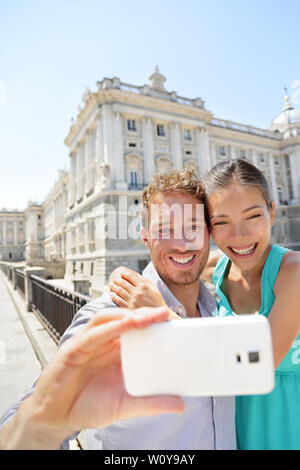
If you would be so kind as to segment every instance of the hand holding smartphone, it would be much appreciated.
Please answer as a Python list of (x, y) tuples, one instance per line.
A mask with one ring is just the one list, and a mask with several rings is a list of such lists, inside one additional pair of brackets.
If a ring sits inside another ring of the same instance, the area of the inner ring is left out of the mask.
[(124, 380), (127, 392), (134, 396), (143, 396), (161, 394), (171, 394), (185, 396), (206, 396), (256, 394), (263, 394), (271, 392), (274, 387), (274, 370), (271, 334), (268, 320), (261, 315), (244, 315), (237, 317), (217, 317), (177, 320), (173, 320), (151, 326), (142, 330), (132, 330), (121, 335), (121, 356)]

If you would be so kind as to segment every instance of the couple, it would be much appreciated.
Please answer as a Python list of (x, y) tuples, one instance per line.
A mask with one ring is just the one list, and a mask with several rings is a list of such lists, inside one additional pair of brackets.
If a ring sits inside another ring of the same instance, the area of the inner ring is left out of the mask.
[[(270, 244), (271, 229), (275, 218), (275, 208), (270, 198), (268, 186), (261, 172), (244, 160), (218, 163), (205, 178), (205, 185), (189, 172), (177, 172), (167, 175), (157, 175), (143, 193), (143, 204), (148, 210), (148, 228), (142, 231), (143, 240), (150, 252), (152, 261), (141, 276), (130, 270), (121, 269), (113, 273), (110, 284), (111, 292), (88, 304), (79, 311), (64, 335), (56, 356), (26, 396), (4, 415), (0, 424), (0, 448), (57, 448), (67, 445), (68, 437), (81, 429), (87, 429), (87, 449), (235, 449), (234, 397), (205, 397), (185, 398), (164, 396), (160, 397), (134, 398), (125, 393), (119, 358), (119, 335), (130, 328), (139, 328), (170, 318), (217, 315), (233, 315), (258, 312), (268, 317), (271, 325), (276, 373), (276, 386), (271, 394), (260, 396), (236, 397), (236, 424), (238, 449), (300, 449), (300, 364), (299, 344), (300, 316), (298, 310), (299, 299), (300, 254)], [(172, 236), (164, 237), (165, 226), (160, 213), (156, 211), (154, 219), (150, 210), (152, 204), (168, 206), (175, 204), (191, 206), (195, 214), (199, 206), (205, 206), (206, 224), (193, 219), (188, 230), (195, 235), (196, 243), (189, 237), (174, 237), (176, 218), (169, 220), (167, 229)], [(200, 274), (206, 280), (213, 280), (220, 300), (217, 311), (213, 299), (199, 278)], [(209, 231), (220, 250), (209, 256)], [(118, 305), (128, 310), (111, 308)]]

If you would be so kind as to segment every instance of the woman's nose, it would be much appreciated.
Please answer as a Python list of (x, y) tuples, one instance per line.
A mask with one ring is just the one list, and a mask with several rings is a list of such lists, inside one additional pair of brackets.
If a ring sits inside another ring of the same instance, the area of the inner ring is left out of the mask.
[(247, 227), (246, 228), (244, 224), (233, 224), (231, 228), (230, 234), (232, 237), (241, 238), (247, 237), (249, 235), (249, 231)]

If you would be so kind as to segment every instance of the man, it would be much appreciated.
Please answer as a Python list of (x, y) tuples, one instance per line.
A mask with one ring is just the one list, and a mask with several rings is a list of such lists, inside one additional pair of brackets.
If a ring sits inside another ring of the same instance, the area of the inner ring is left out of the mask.
[[(176, 171), (166, 175), (157, 175), (143, 193), (143, 205), (146, 210), (146, 225), (144, 219), (143, 239), (150, 252), (152, 261), (143, 274), (160, 292), (169, 308), (180, 317), (211, 316), (215, 308), (215, 301), (198, 278), (207, 262), (209, 251), (209, 234), (203, 215), (204, 192), (202, 184), (193, 173), (186, 171)], [(94, 449), (231, 449), (235, 449), (234, 404), (234, 397), (193, 397), (184, 399), (184, 412), (180, 402), (159, 403), (160, 409), (167, 412), (173, 407), (174, 413), (120, 420), (120, 415), (112, 417), (112, 413), (97, 426), (98, 421), (91, 418), (84, 420), (85, 409), (94, 409), (97, 416), (97, 407), (94, 402), (95, 393), (85, 395), (85, 400), (89, 399), (87, 404), (79, 395), (80, 383), (92, 368), (97, 369), (97, 360), (85, 362), (84, 369), (69, 381), (69, 388), (76, 391), (71, 394), (66, 391), (59, 401), (63, 411), (51, 429), (51, 418), (45, 419), (46, 412), (44, 407), (52, 387), (51, 376), (45, 378), (44, 388), (40, 386), (38, 380), (39, 395), (36, 401), (38, 408), (42, 410), (35, 419), (35, 423), (41, 422), (41, 434), (45, 443), (48, 434), (59, 428), (58, 423), (64, 432), (58, 433), (58, 439), (64, 440), (63, 449), (68, 445), (65, 437), (69, 422), (65, 402), (76, 405), (75, 414), (77, 421), (83, 425), (77, 429), (89, 429), (86, 433), (87, 449)], [(93, 335), (100, 318), (104, 318), (114, 305), (108, 292), (100, 298), (84, 306), (76, 315), (72, 323), (63, 336), (57, 357), (54, 361), (56, 375), (55, 381), (60, 377), (57, 368), (61, 368), (60, 373), (62, 377), (65, 373), (65, 365), (71, 362), (71, 366), (83, 360), (81, 355), (71, 354), (72, 361), (64, 354), (68, 347), (75, 348), (85, 328)], [(26, 422), (26, 399), (23, 406), (25, 411), (19, 414), (19, 420), (14, 422), (11, 428), (15, 429), (18, 424)], [(84, 339), (84, 351), (90, 351), (94, 346), (94, 340), (89, 341)], [(48, 410), (48, 416), (57, 415), (58, 406), (53, 404)], [(150, 313), (146, 310), (147, 322), (161, 321), (159, 317), (149, 318)], [(104, 349), (104, 353), (111, 354), (111, 347), (109, 342)], [(95, 374), (93, 382), (101, 381), (101, 374)], [(167, 309), (162, 312), (150, 309), (158, 315), (166, 315)], [(130, 413), (123, 413), (123, 417), (133, 417), (132, 407)], [(100, 409), (102, 398), (100, 394), (98, 402)], [(38, 433), (38, 423), (32, 433)], [(74, 405), (71, 410), (74, 423)], [(69, 426), (71, 435), (75, 426)], [(112, 424), (103, 428), (103, 423)], [(145, 412), (145, 403), (141, 404)], [(135, 415), (142, 415), (141, 411)]]

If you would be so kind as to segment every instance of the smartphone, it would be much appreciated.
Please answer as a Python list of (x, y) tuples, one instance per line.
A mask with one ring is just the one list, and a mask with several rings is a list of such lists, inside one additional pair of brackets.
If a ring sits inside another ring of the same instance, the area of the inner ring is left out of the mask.
[(138, 330), (131, 330), (121, 335), (121, 358), (125, 387), (128, 393), (134, 396), (144, 396), (160, 394), (169, 394), (185, 396), (203, 396), (265, 394), (271, 392), (274, 387), (274, 366), (271, 333), (268, 320), (263, 315), (243, 315), (238, 316), (179, 319), (151, 325), (147, 328)]

